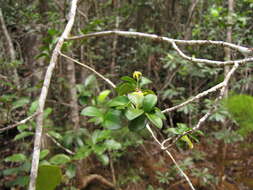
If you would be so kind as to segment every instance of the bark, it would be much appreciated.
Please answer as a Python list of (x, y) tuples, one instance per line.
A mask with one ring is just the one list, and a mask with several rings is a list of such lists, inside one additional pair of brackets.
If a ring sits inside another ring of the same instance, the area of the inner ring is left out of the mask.
[[(224, 189), (225, 172), (225, 168), (224, 163), (226, 159), (227, 151), (227, 144), (223, 142), (222, 141), (219, 145), (221, 150), (219, 153), (221, 157), (221, 162), (219, 173), (219, 188)], [(233, 23), (232, 17), (234, 10), (234, 0), (228, 0), (228, 23), (226, 40), (228, 43), (232, 43), (232, 21)], [(231, 60), (231, 49), (227, 48), (225, 48), (225, 60)], [(230, 66), (225, 66), (224, 69), (224, 76), (228, 76), (227, 75), (230, 69)], [(228, 87), (226, 86), (225, 85), (224, 92), (225, 97), (229, 96), (228, 95)], [(227, 128), (228, 121), (225, 118), (225, 120), (223, 123), (223, 128)]]
[[(117, 49), (118, 37), (116, 34), (113, 39), (112, 55), (111, 71), (111, 74), (115, 73), (115, 69), (117, 54)], [(114, 0), (114, 8), (116, 9), (115, 13), (116, 11), (115, 26), (115, 30), (118, 30), (119, 28), (119, 24), (120, 20), (119, 16), (119, 12), (118, 10), (120, 6), (120, 1), (116, 0), (115, 2)]]
[(67, 38), (73, 26), (76, 12), (77, 4), (77, 0), (71, 0), (70, 18), (66, 26), (55, 47), (48, 67), (46, 73), (42, 89), (39, 100), (39, 105), (38, 110), (39, 114), (36, 121), (36, 128), (33, 153), (32, 159), (32, 163), (30, 175), (29, 190), (35, 190), (36, 188), (36, 181), (38, 169), (41, 144), (42, 133), (43, 123), (43, 114), (45, 103), (49, 88), (52, 75), (58, 59), (59, 53), (61, 49), (64, 42), (65, 38)]
[[(6, 26), (5, 23), (1, 8), (0, 9), (0, 22), (1, 28), (2, 30), (8, 46), (8, 52), (10, 57), (10, 61), (13, 63), (16, 59), (16, 55), (13, 43), (11, 38), (9, 34)], [(17, 70), (15, 67), (13, 70), (13, 76), (14, 82), (18, 89), (20, 89), (20, 82)]]
[(77, 96), (77, 92), (75, 87), (76, 85), (75, 67), (74, 62), (67, 60), (67, 77), (69, 82), (69, 86), (70, 102), (71, 108), (70, 115), (70, 119), (73, 125), (74, 130), (78, 131), (79, 127), (79, 120), (80, 122), (79, 116), (78, 101)]

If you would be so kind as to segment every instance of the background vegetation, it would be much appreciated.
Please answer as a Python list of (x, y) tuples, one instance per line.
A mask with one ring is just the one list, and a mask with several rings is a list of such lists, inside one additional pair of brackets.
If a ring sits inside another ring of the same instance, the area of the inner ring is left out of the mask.
[[(38, 189), (53, 189), (60, 182), (58, 189), (114, 189), (149, 190), (155, 189), (164, 190), (190, 189), (181, 177), (172, 162), (156, 144), (145, 129), (136, 131), (119, 124), (120, 114), (107, 102), (117, 95), (110, 86), (90, 72), (62, 57), (57, 64), (50, 87), (44, 115), (44, 126), (38, 185)], [(249, 47), (253, 44), (252, 32), (253, 24), (253, 0), (235, 1), (232, 23), (228, 23), (228, 2), (219, 0), (179, 0), (137, 0), (133, 1), (99, 0), (80, 1), (72, 35), (117, 29), (150, 33), (177, 39), (192, 39), (225, 40), (228, 26), (232, 26), (232, 42)], [(13, 44), (14, 56), (4, 34), (0, 35), (0, 100), (0, 129), (32, 115), (36, 110), (45, 72), (55, 44), (68, 19), (69, 1), (47, 0), (1, 0), (0, 4), (5, 24)], [(252, 122), (253, 114), (251, 62), (239, 69), (229, 84), (229, 98), (222, 102), (219, 108), (208, 120), (200, 133), (194, 134), (190, 137), (194, 147), (190, 149), (187, 143), (180, 141), (170, 149), (180, 165), (191, 179), (196, 189), (207, 189), (249, 190), (253, 188)], [(134, 71), (139, 70), (145, 78), (143, 86), (153, 91), (159, 97), (156, 106), (162, 110), (177, 104), (217, 84), (224, 79), (224, 70), (202, 64), (197, 64), (183, 60), (170, 46), (160, 42), (111, 36), (107, 37), (65, 42), (63, 52), (92, 67), (118, 85), (122, 82), (121, 76), (131, 76)], [(35, 120), (0, 133), (0, 189), (27, 189), (31, 164), (31, 157), (35, 127)], [(152, 122), (161, 129), (154, 130), (161, 140), (172, 136), (180, 130), (192, 128), (214, 102), (215, 93), (166, 115), (166, 119), (152, 108), (143, 108), (147, 118), (151, 120), (148, 114), (157, 113), (162, 121)], [(194, 56), (219, 60), (227, 59), (222, 48), (198, 46), (194, 47), (185, 46), (184, 49)], [(50, 172), (54, 174), (52, 182), (49, 186), (43, 187)], [(237, 53), (232, 52), (232, 58), (243, 57)], [(133, 115), (127, 115), (127, 119), (134, 120)], [(110, 130), (112, 126), (118, 130)]]

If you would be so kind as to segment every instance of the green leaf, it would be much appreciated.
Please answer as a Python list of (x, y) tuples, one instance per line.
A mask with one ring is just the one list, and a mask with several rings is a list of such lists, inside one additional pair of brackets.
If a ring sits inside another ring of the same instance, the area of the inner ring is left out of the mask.
[(105, 90), (103, 91), (99, 94), (97, 98), (98, 102), (99, 103), (103, 103), (110, 93), (112, 91), (108, 90)]
[(29, 178), (30, 180), (29, 176), (20, 176), (18, 177), (14, 180), (6, 183), (6, 185), (10, 187), (13, 186), (18, 186), (25, 187), (29, 182)]
[(185, 135), (181, 137), (181, 140), (185, 141), (188, 145), (191, 150), (193, 147), (194, 147), (192, 142), (191, 141), (188, 137), (189, 136)]
[[(74, 178), (76, 175), (77, 167), (79, 167), (75, 165), (77, 164), (69, 164), (66, 169), (65, 175), (70, 179)], [(72, 189), (73, 188), (69, 189), (72, 190)], [(75, 190), (74, 188), (73, 190)]]
[(41, 165), (43, 166), (39, 166), (38, 172), (38, 176), (36, 182), (36, 190), (55, 190), (56, 186), (60, 184), (62, 177), (62, 175), (61, 168), (57, 166), (51, 165)]
[(134, 89), (137, 88), (133, 85), (129, 83), (124, 83), (120, 84), (117, 88), (116, 86), (116, 89), (115, 89), (120, 96), (123, 95), (125, 95), (136, 90)]
[(5, 176), (15, 174), (21, 171), (20, 168), (21, 167), (17, 167), (13, 168), (9, 168), (4, 170), (2, 170), (2, 174)]
[(86, 79), (84, 85), (86, 87), (95, 87), (96, 83), (96, 79), (95, 75), (89, 75)]
[(163, 125), (162, 119), (155, 114), (146, 113), (146, 115), (151, 122), (157, 127), (161, 129)]
[(143, 108), (145, 112), (149, 112), (153, 109), (157, 102), (157, 96), (152, 94), (149, 94), (145, 96), (143, 102)]
[(54, 156), (49, 160), (51, 164), (58, 165), (60, 165), (65, 164), (71, 161), (71, 158), (68, 156), (64, 154), (58, 154)]
[(11, 156), (5, 158), (4, 161), (7, 162), (22, 162), (26, 161), (27, 158), (26, 157), (24, 154), (18, 153), (20, 154), (14, 154)]
[(28, 111), (29, 115), (33, 115), (31, 114), (35, 113), (36, 109), (37, 110), (39, 102), (40, 101), (37, 100), (33, 101), (29, 109), (29, 113)]
[(159, 108), (155, 107), (155, 114), (163, 120), (166, 120), (166, 117)]
[(73, 158), (75, 160), (80, 160), (84, 159), (90, 155), (91, 154), (91, 150), (89, 146), (84, 146), (80, 148), (79, 148)]
[(132, 120), (138, 117), (142, 114), (144, 113), (144, 111), (140, 109), (136, 109), (130, 108), (126, 111), (125, 116), (126, 116), (128, 120)]
[(47, 149), (45, 149), (41, 151), (40, 154), (40, 160), (44, 159), (49, 153), (50, 151)]
[(90, 106), (85, 108), (81, 111), (81, 115), (86, 116), (88, 116), (93, 117), (91, 116), (95, 117), (93, 116), (97, 117), (101, 117), (103, 115), (101, 111), (97, 108), (92, 106)]
[(130, 121), (129, 123), (129, 127), (128, 125), (130, 131), (137, 131), (142, 129), (145, 128), (145, 127), (147, 123), (147, 121), (145, 116), (144, 114), (139, 117)]
[(107, 149), (112, 150), (118, 150), (122, 148), (120, 147), (122, 147), (120, 143), (112, 139), (110, 140), (106, 140), (105, 143)]
[(152, 83), (152, 81), (147, 78), (142, 76), (141, 79), (140, 85), (141, 87), (148, 84)]
[(53, 109), (51, 108), (47, 108), (44, 110), (43, 117), (45, 119), (52, 113)]
[(63, 138), (61, 134), (51, 130), (52, 131), (48, 131), (48, 133), (50, 136), (55, 138), (59, 140), (62, 140)]
[(12, 109), (15, 109), (23, 106), (29, 103), (30, 100), (28, 99), (30, 98), (25, 97), (18, 99), (18, 100), (13, 102), (12, 105), (13, 106)]
[(108, 165), (109, 163), (109, 157), (105, 154), (101, 154), (103, 155), (97, 155), (99, 160), (104, 164), (102, 165)]
[(134, 92), (129, 94), (128, 95), (129, 100), (133, 103), (131, 104), (133, 104), (137, 107), (135, 108), (140, 108), (142, 106), (144, 98), (144, 96), (142, 92)]
[(97, 144), (92, 147), (93, 152), (98, 155), (100, 155), (104, 153), (107, 149), (107, 148), (104, 143), (102, 144)]
[(108, 102), (108, 106), (111, 107), (124, 106), (128, 104), (129, 103), (129, 99), (125, 96), (118, 96), (114, 98)]
[(34, 134), (33, 132), (23, 131), (25, 132), (22, 132), (19, 134), (15, 136), (14, 141), (25, 138), (26, 137), (30, 136)]
[(125, 76), (121, 77), (121, 80), (132, 83), (132, 84), (136, 85), (136, 80), (135, 80), (132, 78), (128, 76)]
[(20, 132), (25, 130), (26, 129), (30, 128), (29, 127), (29, 126), (25, 124), (22, 124), (17, 127)]
[(114, 129), (118, 129), (122, 127), (121, 124), (121, 112), (118, 110), (109, 110), (105, 115), (104, 120), (102, 124), (105, 128), (113, 130)]

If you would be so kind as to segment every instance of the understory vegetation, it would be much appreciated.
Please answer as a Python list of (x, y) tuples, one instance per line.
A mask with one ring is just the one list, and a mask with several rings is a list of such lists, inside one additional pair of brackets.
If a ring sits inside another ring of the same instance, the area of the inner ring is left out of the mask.
[[(0, 189), (21, 190), (26, 189), (33, 190), (29, 184), (35, 157), (37, 130), (41, 119), (43, 130), (40, 140), (39, 161), (36, 184), (36, 190), (124, 190), (205, 190), (253, 190), (253, 112), (252, 59), (253, 0), (230, 1), (212, 0), (125, 0), (79, 0), (74, 18), (70, 11), (73, 0), (0, 0), (1, 33), (0, 43)], [(72, 30), (68, 35), (61, 38), (64, 28), (70, 23), (71, 17), (75, 19)], [(46, 78), (54, 53), (58, 58), (50, 76)], [(223, 41), (238, 45), (234, 48), (225, 44), (216, 44), (211, 41)], [(198, 58), (220, 62), (216, 64), (202, 62)], [(189, 40), (208, 40), (202, 43), (188, 43)], [(240, 63), (225, 64), (231, 60), (242, 60)], [(239, 49), (244, 49), (251, 53), (246, 55)], [(43, 100), (45, 95), (44, 109), (40, 111)], [(61, 49), (56, 49), (62, 39)], [(47, 79), (51, 85), (44, 85)], [(49, 91), (43, 94), (43, 88)]]

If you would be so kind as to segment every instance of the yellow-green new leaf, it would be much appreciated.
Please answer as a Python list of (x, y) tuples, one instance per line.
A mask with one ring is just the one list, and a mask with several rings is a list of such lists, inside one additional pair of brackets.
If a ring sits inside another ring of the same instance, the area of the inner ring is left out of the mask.
[(190, 149), (193, 149), (194, 145), (193, 144), (187, 135), (186, 135), (182, 137), (181, 136), (181, 140), (185, 141), (188, 145)]

